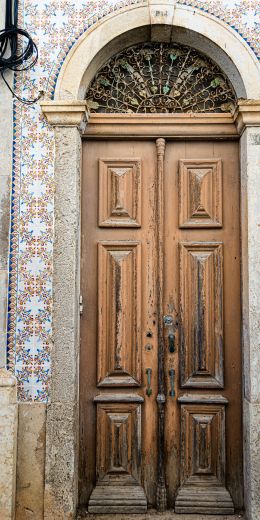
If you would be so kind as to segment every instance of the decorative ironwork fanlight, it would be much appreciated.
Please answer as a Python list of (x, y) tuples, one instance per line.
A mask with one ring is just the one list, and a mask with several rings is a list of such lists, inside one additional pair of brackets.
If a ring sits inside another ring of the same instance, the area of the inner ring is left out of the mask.
[(236, 95), (228, 79), (213, 61), (193, 48), (175, 43), (162, 43), (152, 42), (133, 46), (119, 53), (108, 61), (97, 73), (88, 90), (86, 98), (90, 112), (113, 113), (176, 113), (184, 112), (188, 113), (233, 112), (236, 104)]

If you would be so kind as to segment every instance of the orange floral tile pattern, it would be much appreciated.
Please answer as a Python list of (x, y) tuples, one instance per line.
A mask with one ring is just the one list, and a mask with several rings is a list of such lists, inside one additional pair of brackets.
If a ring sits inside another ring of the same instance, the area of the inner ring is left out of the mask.
[[(20, 401), (47, 401), (51, 373), (50, 352), (52, 345), (52, 264), (53, 240), (54, 151), (53, 133), (43, 118), (38, 103), (31, 107), (14, 102), (14, 125), (11, 233), (9, 293), (8, 343), (8, 367), (17, 375)], [(39, 90), (44, 90), (48, 97), (52, 97), (60, 68), (69, 50), (83, 32), (86, 31), (102, 18), (110, 13), (134, 4), (147, 4), (147, 0), (24, 0), (19, 3), (19, 25), (26, 28), (38, 45), (39, 59), (35, 68), (15, 78), (15, 89), (20, 96), (32, 98), (38, 95)], [(184, 4), (209, 13), (224, 21), (241, 35), (258, 57), (260, 57), (260, 6), (258, 1), (242, 0), (179, 0), (178, 4)]]

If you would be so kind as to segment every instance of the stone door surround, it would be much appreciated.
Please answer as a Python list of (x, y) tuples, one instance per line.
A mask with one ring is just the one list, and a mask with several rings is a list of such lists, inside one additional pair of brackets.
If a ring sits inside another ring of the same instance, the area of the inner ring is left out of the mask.
[(152, 0), (145, 5), (141, 4), (127, 7), (106, 17), (82, 36), (69, 52), (60, 72), (55, 91), (55, 101), (42, 101), (42, 109), (50, 125), (54, 126), (56, 156), (55, 161), (55, 231), (54, 245), (53, 306), (54, 345), (52, 351), (52, 376), (50, 398), (47, 410), (47, 429), (45, 491), (45, 519), (75, 519), (78, 496), (77, 486), (78, 444), (78, 374), (79, 352), (80, 240), (80, 185), (81, 163), (81, 134), (89, 120), (84, 99), (87, 86), (97, 70), (106, 60), (121, 48), (141, 40), (166, 38), (170, 42), (175, 36), (187, 44), (188, 35), (193, 38), (194, 46), (203, 51), (207, 44), (215, 59), (232, 81), (238, 96), (247, 99), (239, 101), (233, 120), (240, 138), (241, 174), (242, 287), (244, 400), (243, 404), (245, 505), (248, 519), (255, 520), (260, 516), (260, 493), (259, 489), (260, 469), (257, 465), (257, 435), (260, 413), (260, 390), (258, 380), (260, 368), (259, 344), (260, 330), (260, 261), (259, 257), (260, 227), (260, 68), (254, 55), (237, 33), (212, 16), (196, 12), (192, 9), (169, 0)]

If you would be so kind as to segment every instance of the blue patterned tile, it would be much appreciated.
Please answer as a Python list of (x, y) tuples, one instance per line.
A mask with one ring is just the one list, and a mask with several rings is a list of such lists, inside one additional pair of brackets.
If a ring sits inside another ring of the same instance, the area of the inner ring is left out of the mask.
[[(12, 208), (10, 259), (8, 338), (8, 364), (17, 376), (20, 401), (47, 401), (49, 384), (51, 375), (50, 356), (52, 341), (52, 268), (53, 228), (54, 164), (54, 142), (53, 133), (44, 120), (38, 104), (31, 106), (22, 106), (15, 101), (14, 110), (14, 123), (15, 127), (13, 153)], [(83, 32), (109, 13), (129, 5), (147, 3), (142, 0), (23, 0), (19, 5), (19, 24), (27, 29), (36, 41), (39, 51), (39, 60), (35, 68), (15, 78), (15, 89), (19, 95), (32, 97), (37, 96), (40, 89), (46, 90), (51, 98), (59, 71), (67, 52)], [(259, 33), (260, 13), (258, 1), (242, 0), (180, 0), (179, 4), (189, 5), (218, 17), (235, 29), (258, 55), (260, 39)]]

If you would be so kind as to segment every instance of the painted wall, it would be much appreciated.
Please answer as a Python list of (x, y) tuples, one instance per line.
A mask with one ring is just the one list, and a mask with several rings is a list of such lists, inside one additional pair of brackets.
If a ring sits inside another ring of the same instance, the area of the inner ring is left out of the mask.
[[(54, 146), (53, 133), (44, 120), (38, 103), (32, 106), (28, 106), (15, 102), (13, 121), (14, 133), (10, 263), (7, 361), (9, 368), (15, 372), (18, 380), (18, 393), (20, 401), (32, 401), (47, 402), (49, 384), (51, 375), (50, 352), (52, 345), (52, 264), (53, 242), (53, 197), (55, 188), (53, 163), (54, 159)], [(44, 90), (46, 98), (52, 98), (58, 72), (67, 52), (80, 35), (113, 10), (121, 9), (130, 4), (147, 4), (148, 0), (22, 0), (20, 4), (19, 20), (21, 26), (26, 28), (37, 43), (39, 51), (39, 60), (35, 68), (21, 76), (15, 75), (15, 89), (21, 97), (34, 97), (38, 95), (39, 90)], [(188, 1), (180, 0), (177, 4), (184, 4), (212, 14), (227, 23), (245, 39), (255, 54), (260, 58), (260, 9), (258, 0), (201, 0)], [(2, 341), (2, 359), (4, 359), (4, 341)]]

